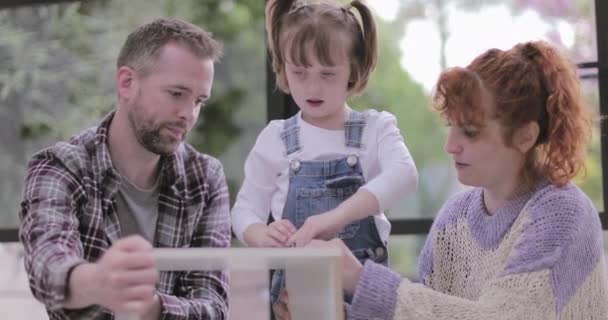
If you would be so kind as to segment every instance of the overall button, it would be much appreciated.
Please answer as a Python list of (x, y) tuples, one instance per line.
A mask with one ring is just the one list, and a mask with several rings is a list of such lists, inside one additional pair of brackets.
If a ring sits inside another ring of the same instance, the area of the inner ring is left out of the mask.
[(366, 253), (367, 253), (369, 257), (373, 257), (374, 256), (374, 252), (371, 248), (367, 248), (369, 249), (366, 249)]
[(301, 163), (297, 160), (292, 160), (290, 164), (290, 168), (295, 172), (299, 171), (299, 170), (301, 167)]
[(378, 256), (383, 256), (385, 252), (384, 248), (380, 247), (377, 247), (375, 251), (377, 257)]
[(354, 155), (349, 155), (346, 160), (348, 165), (352, 167), (354, 167), (358, 162), (358, 158)]

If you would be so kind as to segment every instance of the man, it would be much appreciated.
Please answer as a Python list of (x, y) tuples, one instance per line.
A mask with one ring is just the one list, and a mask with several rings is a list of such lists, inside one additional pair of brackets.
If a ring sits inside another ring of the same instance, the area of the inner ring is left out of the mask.
[(118, 99), (116, 108), (99, 125), (72, 138), (69, 143), (61, 142), (34, 155), (28, 166), (21, 210), (20, 238), (25, 248), (25, 264), (32, 293), (46, 306), (50, 319), (112, 319), (117, 314), (133, 314), (148, 319), (227, 319), (228, 275), (223, 272), (156, 272), (152, 247), (226, 247), (230, 245), (229, 197), (222, 166), (217, 159), (197, 152), (184, 140), (196, 122), (201, 108), (209, 97), (213, 80), (214, 64), (221, 55), (221, 46), (207, 32), (189, 23), (174, 19), (159, 19), (140, 27), (129, 35), (118, 57), (116, 80)]

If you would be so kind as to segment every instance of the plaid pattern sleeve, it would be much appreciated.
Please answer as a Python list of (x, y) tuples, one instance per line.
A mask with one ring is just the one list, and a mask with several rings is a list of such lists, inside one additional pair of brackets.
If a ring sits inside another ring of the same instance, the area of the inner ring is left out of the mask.
[(27, 174), (25, 180), (20, 216), (22, 222), (20, 230), (20, 238), (25, 248), (25, 267), (29, 275), (30, 288), (34, 296), (52, 310), (60, 309), (63, 302), (66, 298), (68, 273), (75, 265), (85, 262), (83, 258), (83, 251), (78, 228), (79, 222), (76, 217), (76, 206), (84, 196), (83, 190), (79, 185), (76, 177), (64, 167), (52, 153), (43, 151), (34, 156), (28, 165)]
[[(191, 271), (177, 273), (175, 282), (179, 285), (174, 288), (176, 295), (172, 295), (160, 293), (162, 308), (161, 320), (202, 319), (228, 319), (228, 312), (229, 278), (227, 272), (217, 271)], [(202, 171), (206, 181), (206, 191), (198, 221), (194, 222), (194, 231), (189, 247), (229, 247), (231, 241), (229, 206), (229, 195), (226, 181), (222, 166), (218, 160), (207, 156), (203, 156), (205, 160), (188, 169), (198, 172)], [(170, 278), (161, 275), (161, 279)]]

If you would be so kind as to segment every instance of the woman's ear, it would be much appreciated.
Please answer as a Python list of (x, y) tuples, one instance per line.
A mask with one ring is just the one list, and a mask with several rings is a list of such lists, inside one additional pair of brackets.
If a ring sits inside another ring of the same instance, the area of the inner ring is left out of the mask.
[(531, 121), (522, 127), (516, 130), (514, 140), (515, 146), (521, 153), (526, 153), (534, 147), (538, 138), (540, 130), (538, 123), (535, 121)]

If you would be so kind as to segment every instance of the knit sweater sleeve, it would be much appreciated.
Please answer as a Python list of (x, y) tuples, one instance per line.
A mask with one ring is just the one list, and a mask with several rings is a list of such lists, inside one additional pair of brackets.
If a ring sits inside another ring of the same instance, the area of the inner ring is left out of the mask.
[(369, 262), (364, 268), (347, 319), (391, 319), (404, 320), (415, 319), (419, 320), (444, 319), (476, 320), (487, 319), (555, 319), (551, 303), (547, 297), (551, 296), (551, 288), (543, 284), (548, 282), (549, 272), (545, 271), (498, 278), (490, 283), (486, 290), (478, 300), (471, 300), (436, 291), (419, 283), (414, 283), (406, 279), (399, 280), (395, 273), (382, 266)]

